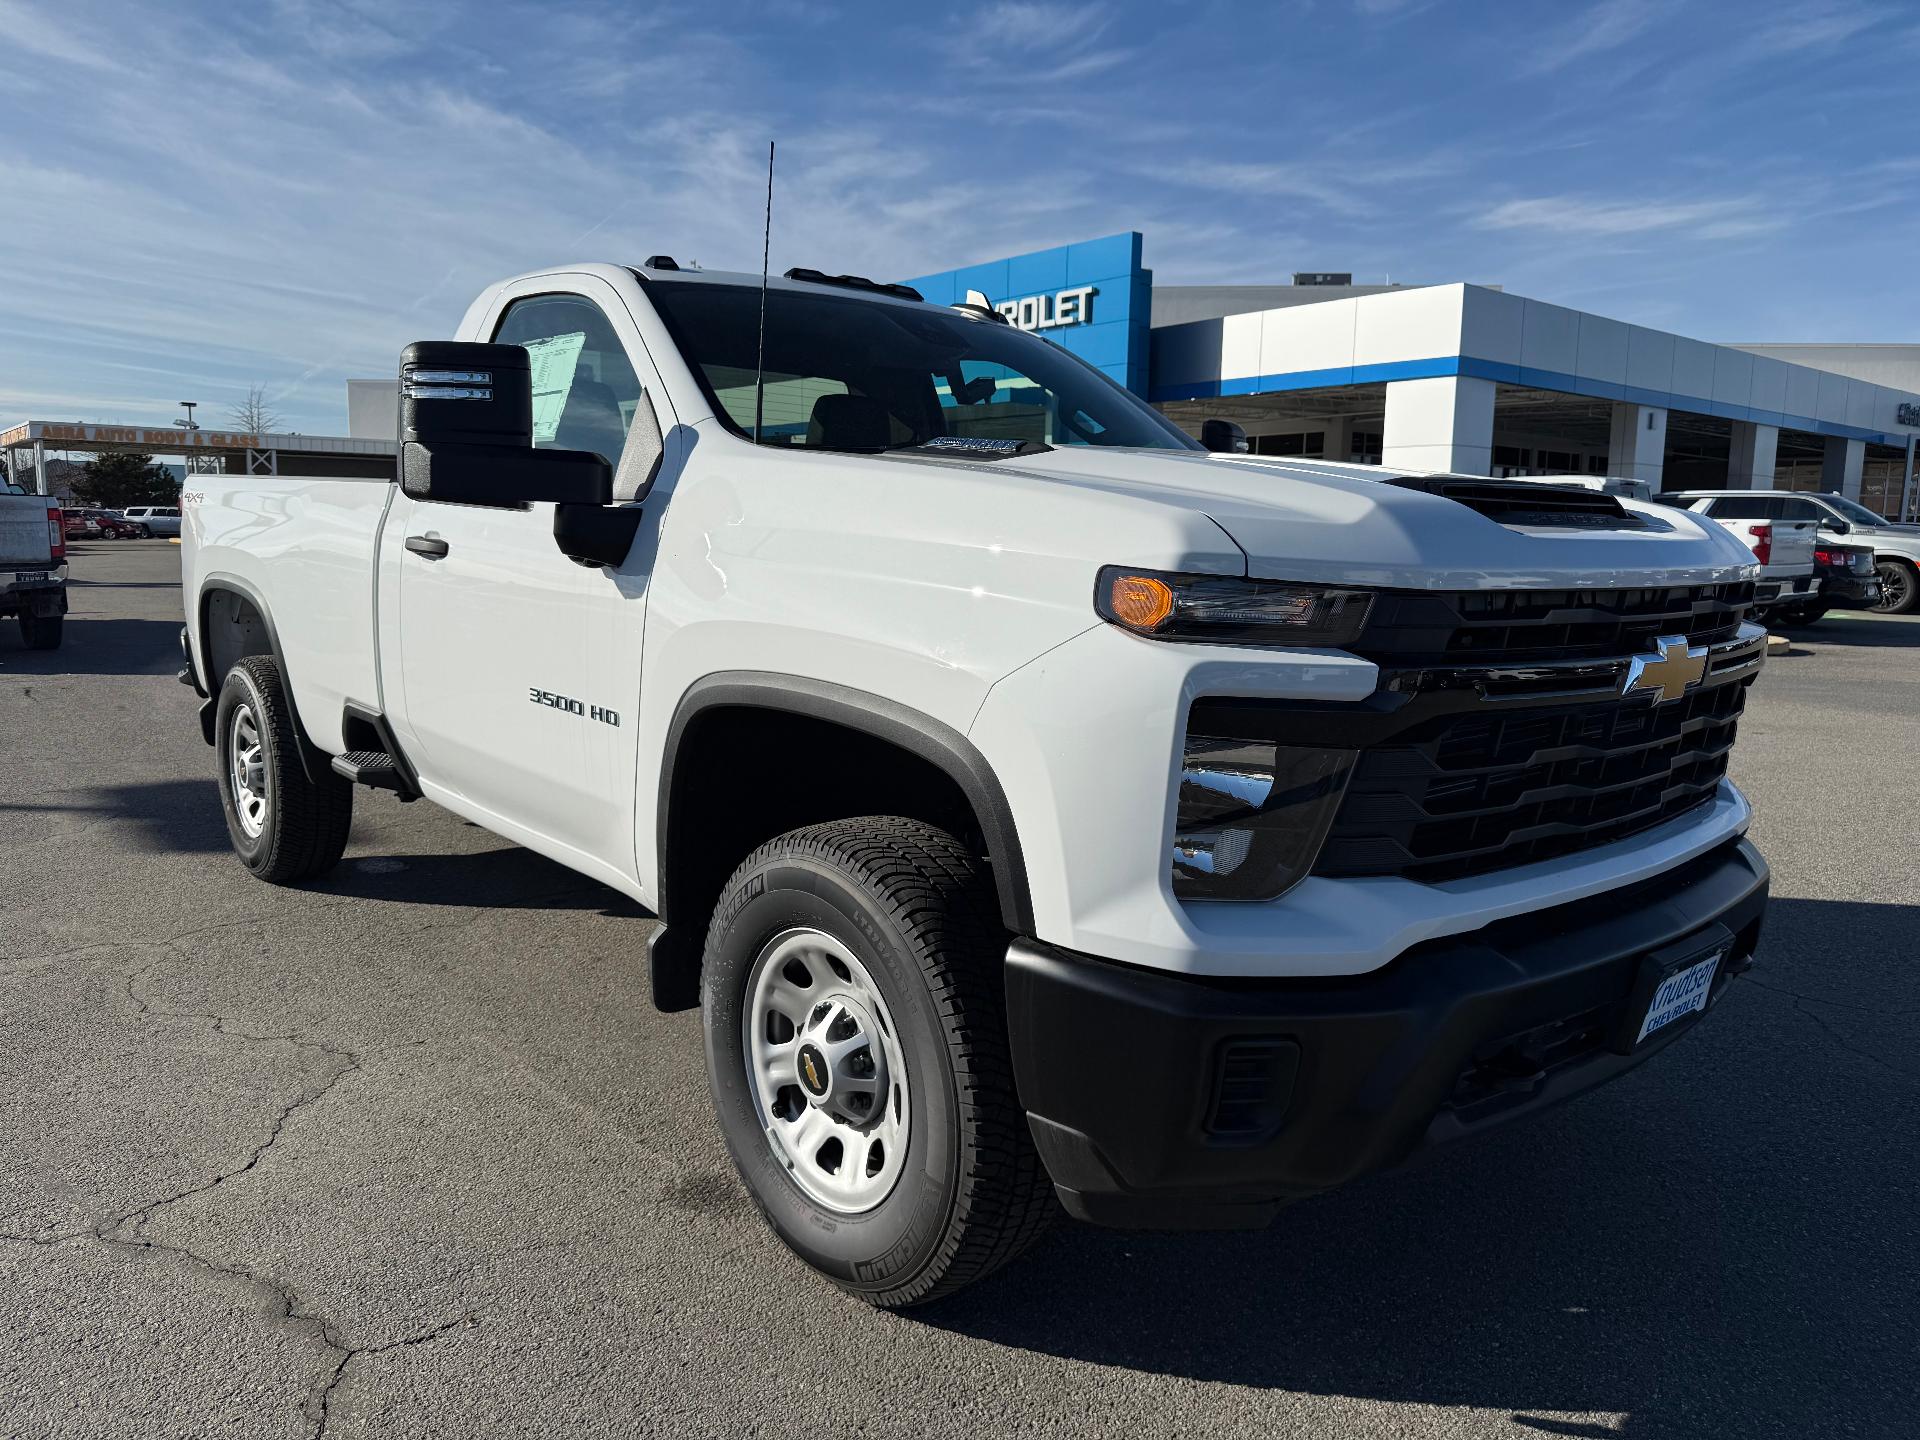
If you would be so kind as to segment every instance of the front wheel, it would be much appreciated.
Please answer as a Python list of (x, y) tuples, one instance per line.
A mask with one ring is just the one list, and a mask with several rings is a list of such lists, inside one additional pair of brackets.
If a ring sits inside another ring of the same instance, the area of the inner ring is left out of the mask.
[(331, 869), (342, 857), (352, 819), (352, 785), (328, 770), (315, 783), (307, 774), (299, 752), (300, 736), (278, 663), (270, 656), (250, 656), (236, 662), (222, 683), (215, 719), (221, 795), (231, 841), (236, 854), (254, 875), (272, 883), (286, 884), (310, 879)]
[(1874, 612), (1886, 614), (1904, 614), (1913, 611), (1920, 602), (1920, 574), (1912, 563), (1897, 559), (1887, 558), (1876, 561), (1876, 569), (1881, 588), (1880, 601), (1873, 606)]
[(771, 1228), (797, 1255), (843, 1288), (875, 1305), (900, 1307), (941, 1298), (988, 1274), (1024, 1251), (1057, 1208), (1015, 1092), (1002, 991), (1005, 944), (983, 869), (958, 839), (925, 823), (897, 817), (865, 817), (795, 830), (757, 849), (732, 877), (715, 912), (704, 956), (702, 1010), (711, 1086), (721, 1127), (734, 1163)]

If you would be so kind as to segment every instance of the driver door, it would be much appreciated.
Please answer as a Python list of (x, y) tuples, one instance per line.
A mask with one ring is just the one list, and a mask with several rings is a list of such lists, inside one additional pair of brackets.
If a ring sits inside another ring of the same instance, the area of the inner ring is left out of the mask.
[[(572, 562), (553, 541), (554, 505), (540, 502), (518, 510), (413, 500), (399, 495), (391, 535), (406, 551), (399, 558), (401, 686), (409, 750), (424, 780), (455, 793), (478, 818), (570, 860), (584, 857), (628, 875), (633, 871), (631, 781), (622, 796), (614, 787), (617, 748), (630, 749), (638, 673), (619, 679), (596, 656), (609, 653), (603, 616), (609, 589), (603, 572)], [(503, 298), (491, 339), (525, 346), (533, 357), (534, 447), (598, 451), (616, 468), (644, 388), (634, 358), (612, 317), (627, 318), (616, 294), (542, 293)], [(622, 618), (639, 634), (641, 598), (621, 596)]]

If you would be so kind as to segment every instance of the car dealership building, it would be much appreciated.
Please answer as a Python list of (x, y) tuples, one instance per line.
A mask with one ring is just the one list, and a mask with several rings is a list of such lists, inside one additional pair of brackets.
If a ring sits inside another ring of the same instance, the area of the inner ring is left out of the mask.
[(1288, 286), (1157, 286), (1142, 262), (1143, 236), (1129, 232), (910, 280), (931, 302), (952, 304), (980, 290), (1011, 322), (1056, 340), (1197, 433), (1201, 420), (1216, 415), (1242, 424), (1257, 452), (1489, 475), (1568, 473), (1638, 477), (1658, 489), (1771, 487), (1833, 490), (1896, 518), (1920, 509), (1913, 473), (1920, 419), (1920, 345), (1717, 345), (1472, 284), (1355, 286), (1346, 274), (1298, 274)]

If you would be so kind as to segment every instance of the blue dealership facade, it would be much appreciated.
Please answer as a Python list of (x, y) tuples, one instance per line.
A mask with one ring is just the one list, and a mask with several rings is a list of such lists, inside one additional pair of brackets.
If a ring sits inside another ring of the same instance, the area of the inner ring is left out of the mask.
[[(1155, 286), (1141, 232), (1122, 233), (921, 276), (908, 282), (934, 303), (956, 304), (977, 290), (1012, 322), (1070, 350), (1193, 431), (1211, 414), (1240, 422), (1259, 452), (1482, 474), (1550, 473), (1615, 474), (1643, 479), (1656, 488), (1772, 487), (1833, 490), (1897, 517), (1920, 505), (1913, 478), (1920, 414), (1920, 382), (1886, 366), (1885, 347), (1805, 347), (1819, 364), (1793, 363), (1774, 347), (1717, 345), (1476, 285), (1355, 285), (1346, 274), (1296, 274), (1293, 285)], [(1850, 363), (1856, 350), (1873, 350), (1875, 370)]]

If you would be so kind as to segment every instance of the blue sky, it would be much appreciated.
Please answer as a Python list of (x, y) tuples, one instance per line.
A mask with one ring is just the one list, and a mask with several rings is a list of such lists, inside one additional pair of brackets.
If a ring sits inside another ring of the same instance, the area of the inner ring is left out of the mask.
[(781, 142), (772, 261), (895, 278), (1125, 229), (1141, 229), (1159, 282), (1283, 281), (1293, 269), (1352, 269), (1361, 280), (1472, 280), (1713, 340), (1920, 341), (1919, 5), (1843, 0), (1782, 4), (1609, 0), (1584, 5), (1365, 0), (1144, 5), (1001, 0), (969, 5), (445, 3), (297, 0), (230, 6), (0, 0), (0, 194), (0, 425), (24, 418), (164, 422), (189, 397), (214, 421), (256, 381), (291, 429), (343, 433), (345, 377), (389, 375), (405, 342), (447, 334), (487, 280), (549, 263), (669, 253), (719, 269), (757, 266), (765, 141)]

